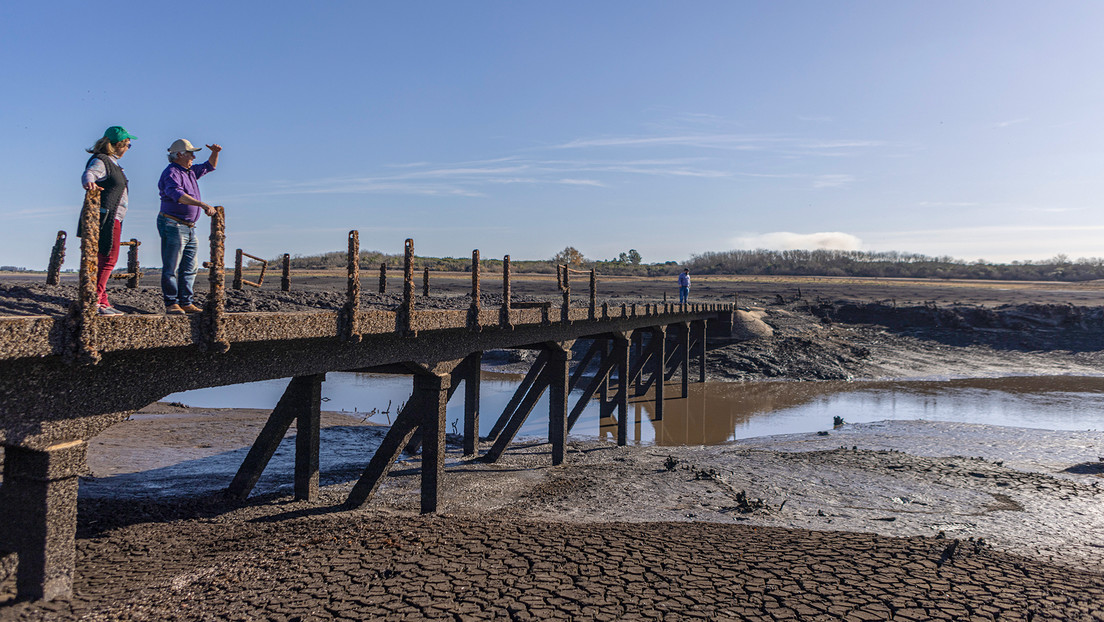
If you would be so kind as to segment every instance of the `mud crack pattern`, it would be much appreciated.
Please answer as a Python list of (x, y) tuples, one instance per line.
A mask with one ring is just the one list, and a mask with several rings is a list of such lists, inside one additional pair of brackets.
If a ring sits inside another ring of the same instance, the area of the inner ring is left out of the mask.
[(751, 620), (1104, 620), (1104, 577), (1003, 554), (974, 542), (929, 538), (889, 538), (860, 533), (824, 532), (705, 523), (579, 524), (324, 514), (279, 522), (245, 522), (229, 525), (200, 520), (130, 526), (98, 539), (81, 541), (75, 599), (64, 602), (0, 607), (0, 620), (365, 620), (483, 620), (500, 619), (679, 620), (702, 619)]

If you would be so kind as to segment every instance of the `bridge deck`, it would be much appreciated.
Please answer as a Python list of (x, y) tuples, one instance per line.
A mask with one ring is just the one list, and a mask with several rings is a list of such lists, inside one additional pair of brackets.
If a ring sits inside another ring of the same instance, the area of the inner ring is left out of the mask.
[[(465, 444), (477, 445), (479, 361), (484, 350), (531, 347), (546, 353), (517, 409), (503, 414), (493, 449), (483, 457), (496, 460), (544, 391), (549, 393), (549, 435), (554, 465), (564, 460), (566, 436), (576, 414), (567, 408), (571, 382), (570, 350), (576, 338), (602, 338), (598, 359), (602, 377), (589, 382), (582, 401), (590, 400), (601, 383), (603, 400), (615, 367), (619, 384), (615, 399), (621, 429), (626, 421), (630, 377), (649, 369), (660, 413), (667, 366), (681, 367), (685, 394), (693, 331), (697, 336), (703, 381), (706, 332), (710, 320), (724, 332), (731, 330), (733, 307), (727, 304), (597, 305), (595, 274), (591, 272), (589, 306), (573, 309), (567, 269), (561, 284), (562, 304), (511, 309), (509, 257), (504, 258), (502, 306), (480, 308), (478, 250), (473, 253), (471, 307), (458, 310), (418, 310), (413, 295), (413, 240), (406, 241), (403, 302), (398, 311), (361, 309), (358, 233), (350, 231), (348, 293), (343, 310), (284, 313), (226, 312), (223, 264), (224, 216), (220, 207), (212, 219), (210, 285), (203, 312), (190, 316), (135, 315), (98, 316), (93, 292), (97, 249), (94, 236), (83, 237), (80, 296), (66, 317), (0, 317), (0, 441), (4, 446), (4, 471), (0, 499), (0, 524), (15, 526), (0, 532), (0, 553), (18, 553), (17, 589), (21, 597), (48, 598), (70, 595), (74, 570), (77, 480), (84, 467), (87, 440), (140, 407), (179, 391), (277, 378), (293, 378), (228, 492), (245, 497), (292, 423), (296, 423), (296, 497), (311, 499), (317, 493), (321, 386), (328, 371), (385, 370), (414, 375), (414, 391), (347, 500), (349, 507), (363, 505), (403, 450), (422, 447), (422, 512), (435, 512), (444, 471), (445, 405), (459, 383), (465, 383)], [(651, 342), (631, 366), (630, 346), (633, 330)], [(97, 211), (86, 201), (86, 229), (94, 232)], [(670, 335), (680, 356), (664, 349)]]

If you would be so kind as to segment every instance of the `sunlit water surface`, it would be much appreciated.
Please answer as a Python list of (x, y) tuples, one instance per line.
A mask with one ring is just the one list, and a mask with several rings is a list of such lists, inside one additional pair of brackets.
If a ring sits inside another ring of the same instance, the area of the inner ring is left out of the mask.
[[(628, 437), (635, 444), (680, 445), (718, 444), (733, 439), (779, 434), (813, 432), (832, 428), (835, 416), (851, 423), (890, 420), (948, 421), (1059, 430), (1097, 430), (1104, 427), (1104, 378), (1053, 376), (928, 381), (692, 383), (687, 398), (682, 400), (680, 383), (668, 383), (662, 421), (654, 421), (655, 405), (653, 394), (630, 399)], [(388, 424), (410, 395), (413, 380), (403, 376), (331, 372), (323, 385), (324, 410), (350, 413), (375, 423)], [(273, 408), (288, 383), (285, 379), (176, 393), (164, 399), (198, 407)], [(519, 385), (521, 376), (484, 371), (481, 384), (480, 425), (483, 435), (494, 423)], [(612, 419), (599, 420), (598, 401), (591, 401), (570, 433), (573, 438), (616, 439), (616, 425)], [(546, 393), (519, 432), (518, 438), (547, 438), (548, 404)], [(463, 428), (463, 389), (448, 404), (448, 432), (461, 433)], [(574, 391), (569, 402), (574, 405), (581, 393)]]

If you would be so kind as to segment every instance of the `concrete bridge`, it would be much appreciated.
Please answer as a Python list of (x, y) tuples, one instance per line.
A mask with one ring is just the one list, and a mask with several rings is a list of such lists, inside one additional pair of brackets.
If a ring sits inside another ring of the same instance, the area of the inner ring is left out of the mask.
[[(344, 504), (351, 509), (365, 504), (402, 451), (422, 451), (421, 511), (436, 512), (444, 471), (446, 402), (464, 385), (464, 452), (497, 461), (545, 391), (549, 392), (549, 433), (553, 465), (564, 461), (566, 437), (584, 407), (597, 396), (603, 417), (616, 415), (618, 444), (626, 443), (629, 393), (643, 394), (654, 386), (657, 419), (662, 417), (664, 382), (680, 372), (685, 397), (692, 355), (698, 362), (698, 381), (704, 381), (707, 335), (729, 336), (735, 308), (730, 303), (599, 305), (592, 273), (589, 306), (573, 306), (568, 271), (564, 269), (560, 301), (511, 303), (509, 255), (504, 260), (501, 307), (482, 307), (479, 254), (473, 251), (471, 305), (465, 310), (420, 310), (414, 295), (413, 242), (407, 239), (403, 303), (399, 309), (363, 309), (360, 305), (359, 242), (356, 230), (349, 233), (347, 301), (340, 311), (280, 313), (229, 313), (225, 311), (224, 216), (220, 207), (212, 220), (211, 261), (207, 262), (209, 289), (203, 312), (192, 316), (133, 315), (98, 316), (93, 293), (97, 240), (82, 238), (81, 292), (66, 317), (0, 317), (0, 439), (4, 447), (3, 485), (0, 489), (0, 552), (17, 554), (16, 582), (19, 598), (48, 599), (71, 595), (74, 566), (78, 475), (84, 470), (87, 440), (136, 410), (177, 391), (291, 377), (287, 388), (229, 488), (228, 494), (247, 497), (289, 426), (296, 423), (295, 498), (313, 500), (318, 490), (320, 388), (328, 371), (363, 371), (413, 375), (413, 392)], [(480, 436), (479, 371), (484, 351), (511, 347), (540, 351), (517, 393), (486, 434)], [(572, 367), (572, 348), (578, 339), (589, 345)], [(573, 406), (568, 399), (575, 387), (583, 393)]]

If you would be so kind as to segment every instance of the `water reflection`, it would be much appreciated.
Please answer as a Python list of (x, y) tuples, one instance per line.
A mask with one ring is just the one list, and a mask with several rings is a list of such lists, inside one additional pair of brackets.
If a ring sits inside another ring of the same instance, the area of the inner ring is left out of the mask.
[[(682, 400), (678, 383), (667, 385), (663, 421), (654, 421), (654, 399), (651, 394), (630, 400), (628, 431), (629, 441), (636, 444), (679, 445), (717, 444), (736, 438), (828, 430), (836, 416), (852, 423), (897, 419), (920, 419), (1068, 430), (1104, 428), (1104, 377), (1049, 376), (927, 381), (859, 382), (782, 382), (690, 384), (688, 398)], [(355, 412), (373, 423), (388, 424), (409, 396), (413, 383), (406, 377), (368, 374), (330, 373), (323, 387), (325, 410)], [(192, 406), (270, 408), (275, 405), (288, 381), (284, 380), (193, 391), (169, 396), (166, 400), (183, 402)], [(481, 390), (481, 430), (489, 430), (517, 388), (522, 376), (483, 372)], [(616, 439), (616, 422), (611, 418), (599, 419), (598, 401), (590, 402), (571, 433), (573, 437)], [(523, 438), (547, 438), (547, 395), (540, 400), (518, 435)], [(462, 431), (463, 390), (449, 403), (447, 431)], [(572, 393), (572, 403), (579, 398), (579, 391)]]

